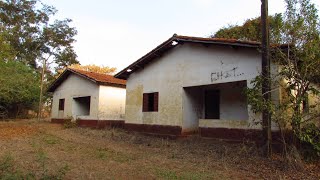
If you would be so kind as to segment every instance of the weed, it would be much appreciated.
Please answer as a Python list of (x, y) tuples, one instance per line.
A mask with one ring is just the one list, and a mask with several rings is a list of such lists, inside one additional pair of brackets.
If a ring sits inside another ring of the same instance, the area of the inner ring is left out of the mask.
[(4, 172), (11, 171), (13, 167), (13, 159), (11, 155), (9, 154), (4, 155), (1, 159), (0, 164), (0, 178), (1, 176)]
[(155, 171), (155, 173), (158, 178), (170, 180), (190, 180), (207, 179), (213, 179), (214, 177), (213, 175), (206, 172), (198, 172), (184, 171), (180, 173), (178, 173), (175, 171), (164, 168), (156, 168)]
[(108, 149), (98, 148), (96, 151), (96, 157), (100, 159), (104, 160), (108, 157), (109, 151), (108, 153)]
[(168, 158), (170, 159), (174, 159), (178, 160), (181, 159), (179, 160), (183, 159), (183, 157), (184, 155), (180, 152), (176, 150), (174, 150), (168, 153)]
[(47, 171), (46, 167), (45, 169), (45, 164), (48, 158), (46, 154), (43, 149), (40, 148), (37, 153), (37, 161), (40, 165), (43, 173), (44, 175)]
[(165, 169), (158, 169), (157, 167), (155, 174), (156, 172), (156, 176), (160, 178), (171, 180), (178, 180), (179, 178), (179, 177), (176, 172), (171, 170)]
[(64, 165), (64, 166), (59, 168), (57, 172), (53, 173), (49, 173), (47, 166), (47, 163), (49, 159), (45, 151), (41, 148), (39, 148), (36, 155), (37, 157), (37, 161), (40, 166), (40, 170), (41, 174), (39, 179), (44, 180), (49, 180), (54, 179), (58, 180), (63, 179), (63, 178), (69, 169), (68, 165)]
[(64, 127), (64, 128), (68, 129), (69, 128), (73, 128), (77, 127), (77, 123), (74, 121), (70, 120), (66, 120), (63, 125)]
[(121, 152), (117, 152), (113, 150), (106, 148), (98, 148), (95, 152), (95, 156), (99, 159), (103, 160), (107, 159), (115, 161), (115, 162), (124, 163), (128, 162), (132, 160), (132, 158), (126, 154), (125, 154)]
[(5, 180), (12, 180), (10, 179), (16, 180), (31, 179), (35, 179), (35, 177), (34, 173), (29, 173), (25, 174), (21, 173), (18, 169), (17, 171), (14, 164), (14, 160), (10, 154), (7, 154), (3, 156), (0, 161), (0, 179)]
[(115, 154), (112, 159), (117, 162), (122, 163), (126, 163), (131, 161), (132, 160), (133, 160), (131, 157), (126, 154), (118, 152), (116, 153)]
[(60, 143), (60, 139), (57, 137), (52, 135), (46, 134), (48, 135), (44, 136), (44, 139), (43, 139), (46, 144), (50, 145), (59, 144)]
[(213, 178), (215, 177), (211, 174), (204, 172), (200, 173), (196, 172), (185, 172), (183, 173), (182, 173), (179, 179), (193, 180), (206, 179), (223, 179), (223, 177), (219, 175), (219, 177)]
[(54, 174), (49, 174), (47, 173), (43, 174), (41, 178), (39, 179), (42, 180), (62, 180), (66, 174), (70, 169), (68, 165), (66, 165), (62, 167)]

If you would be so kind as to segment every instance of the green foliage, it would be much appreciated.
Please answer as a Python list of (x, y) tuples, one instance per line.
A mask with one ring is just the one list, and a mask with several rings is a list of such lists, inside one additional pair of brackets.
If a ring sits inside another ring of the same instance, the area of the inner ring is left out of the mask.
[(246, 94), (251, 106), (251, 110), (255, 113), (261, 113), (264, 109), (268, 109), (269, 111), (273, 111), (270, 109), (272, 109), (271, 107), (273, 104), (269, 102), (267, 102), (263, 99), (262, 90), (262, 84), (263, 80), (262, 76), (257, 76), (255, 79), (250, 82), (253, 86), (253, 88), (247, 88), (245, 91)]
[[(71, 19), (57, 20), (50, 24), (50, 19), (57, 11), (54, 7), (46, 5), (37, 0), (21, 0), (17, 1), (13, 0), (7, 0), (5, 1), (0, 1), (0, 33), (5, 41), (10, 43), (11, 49), (15, 52), (15, 59), (24, 62), (32, 67), (37, 68), (38, 63), (45, 59), (51, 58), (52, 61), (58, 65), (67, 64), (69, 65), (79, 61), (76, 60), (76, 55), (73, 49), (72, 43), (75, 41), (74, 37), (77, 33), (76, 29), (69, 26)], [(67, 56), (64, 54), (70, 54)]]
[[(302, 113), (301, 108), (301, 104), (296, 104), (295, 101), (299, 98), (292, 94), (292, 88), (296, 89), (296, 88), (287, 86), (287, 84), (277, 82), (273, 84), (273, 88), (274, 86), (276, 91), (280, 89), (284, 92), (280, 96), (281, 101), (275, 104), (275, 101), (271, 100), (267, 102), (263, 99), (261, 92), (261, 88), (262, 80), (261, 76), (259, 76), (250, 82), (254, 86), (251, 88), (247, 88), (246, 91), (247, 98), (253, 112), (259, 114), (263, 112), (263, 110), (267, 110), (271, 113), (273, 122), (277, 123), (281, 130), (289, 128), (294, 131), (294, 136), (300, 140), (304, 145), (302, 151), (304, 152), (308, 152), (308, 156), (312, 155), (314, 158), (314, 154), (320, 158), (320, 133), (319, 120), (320, 112), (316, 109), (320, 107), (319, 103), (309, 107), (309, 113)], [(255, 123), (257, 124), (261, 123), (261, 120), (256, 120)], [(296, 107), (299, 107), (300, 109), (296, 111)]]
[(312, 145), (313, 147), (316, 151), (319, 157), (320, 155), (320, 128), (316, 126), (317, 125), (311, 123), (304, 126), (299, 133), (299, 139), (303, 140), (302, 141)]
[[(0, 32), (0, 49), (1, 51), (0, 56), (0, 60), (8, 61), (9, 60), (13, 60), (15, 56), (15, 53), (12, 47), (8, 41), (7, 42), (5, 38), (6, 32), (2, 32), (1, 34)], [(0, 27), (1, 29), (1, 25)]]
[(11, 111), (11, 116), (17, 116), (21, 110), (25, 108), (30, 109), (34, 108), (38, 100), (39, 88), (39, 75), (33, 70), (29, 67), (20, 62), (14, 61), (9, 61), (5, 62), (0, 60), (0, 106), (5, 107), (10, 113)]
[[(255, 78), (250, 82), (252, 86), (252, 88), (247, 88), (245, 91), (246, 96), (253, 112), (257, 114), (261, 114), (264, 110), (267, 110), (271, 115), (272, 120), (282, 127), (286, 127), (288, 123), (290, 104), (290, 102), (280, 94), (281, 103), (275, 103), (275, 101), (271, 99), (270, 101), (266, 101), (263, 97), (262, 93), (262, 84), (264, 79), (263, 79), (261, 75)], [(274, 91), (280, 91), (285, 85), (274, 76), (271, 82), (272, 82), (271, 86), (273, 87), (273, 90), (271, 90), (271, 94)], [(261, 119), (258, 119), (254, 122), (257, 124), (261, 123)], [(287, 93), (289, 92), (284, 92)]]
[[(212, 37), (217, 38), (227, 38), (232, 39), (245, 40), (256, 41), (261, 42), (261, 19), (262, 18), (258, 17), (253, 19), (249, 19), (242, 24), (241, 26), (235, 25), (230, 25), (217, 31)], [(281, 14), (276, 14), (273, 16), (269, 16), (270, 34), (271, 39), (269, 40), (273, 43), (278, 42), (280, 33), (280, 29), (282, 28), (283, 24), (283, 19)]]
[[(319, 132), (315, 130), (315, 121), (319, 121), (319, 119), (312, 118), (318, 116), (313, 113), (320, 113), (307, 109), (303, 105), (307, 101), (309, 96), (319, 97), (319, 91), (311, 84), (316, 84), (320, 82), (320, 23), (317, 9), (315, 7), (309, 0), (301, 0), (297, 1), (291, 0), (286, 0), (287, 6), (287, 10), (285, 14), (285, 20), (283, 34), (283, 42), (294, 45), (290, 49), (290, 55), (281, 61), (284, 65), (280, 74), (287, 82), (287, 90), (290, 100), (293, 113), (292, 112), (291, 121), (292, 129), (296, 135), (301, 141), (312, 144), (316, 151), (320, 152), (319, 145), (319, 139), (314, 139), (310, 137), (310, 132)], [(305, 111), (312, 111), (308, 113)]]

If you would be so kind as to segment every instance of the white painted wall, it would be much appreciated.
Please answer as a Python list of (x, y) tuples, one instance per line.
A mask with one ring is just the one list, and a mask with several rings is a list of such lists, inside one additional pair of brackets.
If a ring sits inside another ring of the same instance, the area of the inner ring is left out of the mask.
[(125, 108), (126, 90), (125, 88), (106, 86), (100, 86), (99, 91), (99, 96), (100, 94), (99, 101), (99, 119), (102, 120), (124, 120)]
[[(154, 124), (165, 125), (176, 125), (181, 126), (186, 129), (196, 123), (187, 118), (189, 110), (184, 109), (193, 109), (189, 105), (189, 100), (185, 98), (189, 95), (183, 89), (183, 87), (195, 86), (246, 80), (249, 86), (251, 80), (257, 76), (261, 70), (261, 60), (259, 52), (257, 50), (245, 48), (236, 48), (217, 46), (206, 47), (202, 45), (185, 43), (184, 45), (180, 45), (164, 55), (159, 59), (152, 62), (141, 70), (131, 74), (127, 81), (126, 114), (126, 123)], [(142, 112), (142, 94), (151, 92), (159, 92), (159, 112)], [(254, 114), (249, 112), (249, 119), (247, 123), (248, 125), (254, 118), (258, 118)]]
[[(73, 105), (74, 101), (73, 98), (78, 97), (91, 96), (90, 107), (90, 115), (88, 116), (81, 116), (81, 118), (90, 119), (97, 119), (98, 117), (99, 86), (96, 84), (84, 78), (77, 75), (73, 74), (69, 75), (67, 79), (63, 81), (63, 83), (54, 91), (53, 95), (52, 114), (52, 118), (69, 118), (73, 117), (74, 119), (79, 118), (74, 114), (77, 111), (73, 112)], [(64, 113), (62, 117), (58, 115), (59, 113), (58, 114), (59, 99), (65, 99), (65, 104)]]
[(202, 119), (204, 116), (204, 89), (198, 87), (194, 88), (190, 87), (192, 88), (184, 88), (183, 99), (183, 128), (185, 132), (193, 132), (198, 131), (199, 123), (199, 119)]

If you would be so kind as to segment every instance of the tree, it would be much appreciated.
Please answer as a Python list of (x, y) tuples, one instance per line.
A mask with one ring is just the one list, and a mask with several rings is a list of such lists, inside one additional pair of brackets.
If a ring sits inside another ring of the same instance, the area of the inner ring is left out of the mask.
[(93, 64), (87, 65), (73, 64), (67, 67), (71, 68), (87, 71), (95, 72), (105, 74), (114, 74), (116, 72), (116, 68), (107, 66), (98, 66)]
[[(319, 96), (319, 90), (312, 84), (319, 83), (320, 77), (320, 23), (317, 9), (316, 9), (314, 4), (310, 3), (310, 0), (286, 0), (287, 8), (285, 15), (285, 21), (283, 30), (282, 41), (287, 44), (290, 44), (288, 54), (284, 54), (283, 51), (278, 51), (281, 59), (282, 67), (280, 74), (280, 76), (287, 81), (286, 87), (289, 103), (288, 108), (292, 109), (292, 113), (290, 116), (291, 124), (294, 134), (301, 140), (312, 144), (316, 150), (320, 153), (320, 141), (318, 138), (318, 142), (314, 142), (315, 138), (309, 136), (305, 128), (316, 121), (320, 121), (320, 112), (310, 112), (314, 107), (311, 110), (306, 103), (310, 94), (315, 96)], [(318, 128), (318, 133), (320, 133), (320, 129)]]
[(297, 145), (300, 142), (311, 145), (320, 157), (320, 126), (320, 101), (314, 103), (309, 106), (309, 97), (312, 96), (319, 100), (320, 90), (318, 86), (320, 81), (320, 23), (317, 10), (314, 4), (310, 3), (310, 0), (286, 0), (287, 7), (283, 20), (283, 25), (276, 37), (278, 40), (277, 44), (285, 44), (285, 46), (275, 46), (273, 49), (273, 61), (279, 65), (280, 69), (279, 73), (274, 75), (272, 79), (273, 87), (281, 89), (282, 93), (281, 101), (277, 104), (271, 101), (267, 102), (262, 100), (261, 91), (261, 77), (256, 78), (253, 82), (254, 88), (248, 90), (249, 103), (255, 112), (260, 112), (267, 109), (272, 115), (272, 119), (279, 124), (280, 129), (288, 127), (292, 130), (294, 137), (293, 145)]
[(52, 67), (62, 68), (75, 63), (80, 63), (76, 60), (77, 56), (72, 45), (75, 41), (74, 37), (77, 33), (75, 28), (69, 26), (71, 19), (60, 20), (56, 20), (52, 23), (50, 23), (50, 19), (57, 11), (54, 7), (43, 4), (38, 0), (30, 0), (32, 1), (24, 0), (7, 0), (5, 1), (0, 1), (0, 33), (2, 36), (3, 41), (8, 42), (15, 53), (14, 60), (22, 62), (35, 69), (41, 72), (41, 77), (39, 111), (39, 113), (42, 106), (42, 98), (44, 86), (49, 83), (48, 78), (52, 75), (51, 71)]
[[(262, 18), (258, 17), (257, 18), (249, 19), (245, 21), (242, 25), (229, 25), (229, 27), (222, 28), (219, 30), (213, 35), (210, 37), (219, 38), (225, 38), (232, 39), (245, 40), (261, 42), (261, 36), (262, 38), (261, 29), (261, 19)], [(275, 43), (279, 41), (279, 37), (280, 31), (283, 25), (283, 18), (281, 14), (275, 14), (274, 16), (270, 16), (268, 17), (270, 33), (270, 41), (271, 43)]]
[(28, 1), (24, 0), (14, 1), (7, 0), (5, 1), (0, 1), (0, 23), (2, 27), (1, 32), (6, 31), (7, 33), (5, 37), (15, 51), (18, 52), (15, 59), (26, 63), (35, 68), (36, 68), (36, 60), (40, 53), (41, 33), (41, 28), (47, 24), (50, 15), (54, 14), (56, 10), (53, 7), (47, 6), (44, 7), (38, 11), (35, 10), (36, 1)]
[[(76, 56), (74, 52), (69, 50), (73, 49), (72, 44), (75, 40), (74, 37), (77, 33), (76, 29), (69, 26), (71, 19), (57, 20), (50, 24), (50, 19), (57, 11), (54, 7), (43, 4), (36, 0), (27, 1), (29, 0), (7, 0), (5, 1), (0, 1), (0, 31), (3, 35), (4, 39), (9, 42), (15, 52), (17, 52), (15, 59), (16, 60), (24, 62), (32, 67), (37, 68), (38, 64), (42, 62), (42, 58), (53, 57), (55, 62), (59, 65), (60, 55), (65, 52), (65, 49), (70, 49), (67, 51), (73, 53), (72, 59), (67, 59), (69, 61), (75, 61)], [(68, 64), (76, 63), (72, 62)]]
[(39, 81), (39, 74), (33, 69), (20, 62), (14, 61), (6, 61), (0, 60), (0, 85), (1, 83), (0, 90), (0, 106), (3, 107), (9, 111), (9, 117), (15, 117), (22, 114), (23, 110), (30, 109), (35, 109), (36, 105), (38, 101), (39, 87), (38, 83)]
[(56, 69), (62, 68), (75, 63), (80, 63), (76, 59), (77, 55), (75, 53), (73, 49), (72, 43), (75, 41), (74, 37), (77, 33), (74, 28), (70, 28), (68, 24), (72, 20), (68, 19), (61, 21), (57, 21), (53, 24), (43, 28), (43, 35), (41, 45), (42, 50), (39, 59), (42, 60), (41, 77), (40, 89), (39, 106), (39, 113), (38, 118), (41, 118), (43, 95), (44, 86), (49, 84), (48, 80), (48, 76), (51, 76), (50, 72), (48, 73), (47, 69), (50, 69), (50, 65), (56, 64)]
[[(0, 56), (0, 60), (6, 61), (11, 60), (13, 60), (16, 54), (15, 52), (8, 41), (6, 41), (4, 37), (5, 35), (5, 33), (3, 32), (1, 33), (0, 34), (0, 49), (1, 51)], [(0, 27), (1, 29), (1, 25)]]

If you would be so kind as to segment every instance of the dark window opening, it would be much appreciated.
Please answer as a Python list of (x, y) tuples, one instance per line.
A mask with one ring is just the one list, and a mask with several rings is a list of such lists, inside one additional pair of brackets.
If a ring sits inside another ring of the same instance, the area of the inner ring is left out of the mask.
[(59, 99), (59, 110), (63, 110), (62, 111), (64, 110), (65, 99)]
[(148, 111), (154, 111), (154, 93), (150, 93), (152, 94), (149, 94), (148, 101)]
[(218, 90), (209, 90), (205, 92), (205, 119), (220, 119), (220, 91)]
[(159, 93), (157, 92), (153, 93), (144, 93), (143, 96), (143, 106), (142, 111), (145, 112), (157, 112), (158, 110), (158, 99)]

